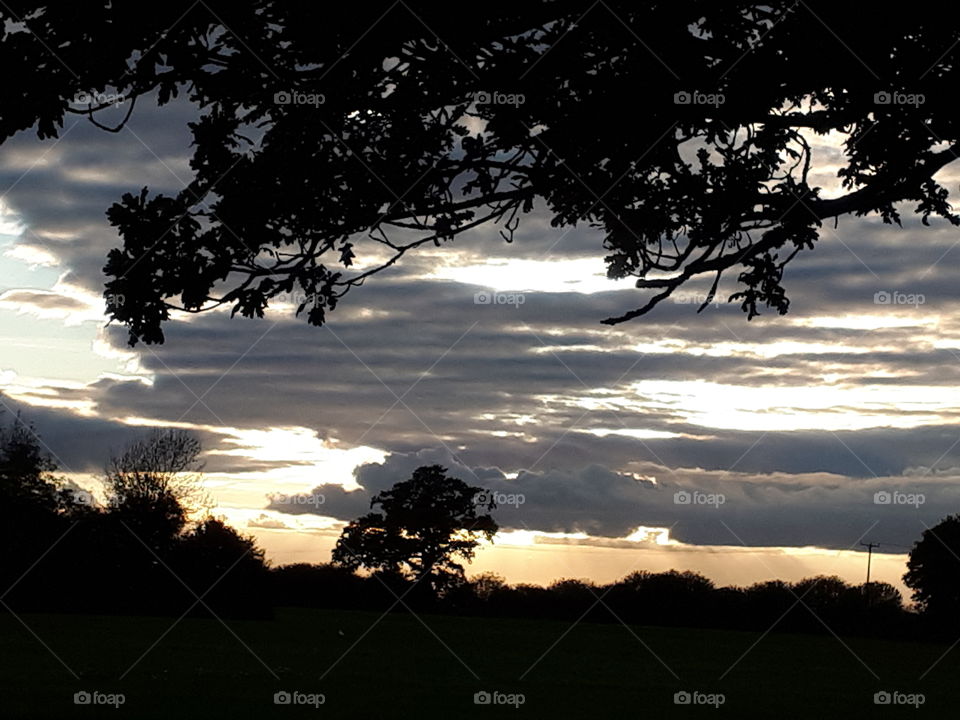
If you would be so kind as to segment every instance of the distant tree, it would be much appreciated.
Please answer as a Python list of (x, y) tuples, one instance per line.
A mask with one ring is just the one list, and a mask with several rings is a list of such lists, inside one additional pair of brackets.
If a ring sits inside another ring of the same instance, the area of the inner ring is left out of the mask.
[(200, 482), (202, 465), (198, 457), (202, 450), (200, 442), (191, 433), (178, 429), (159, 429), (153, 431), (145, 438), (132, 443), (124, 450), (110, 459), (105, 472), (105, 481), (107, 492), (107, 510), (112, 516), (127, 523), (141, 538), (155, 548), (168, 545), (184, 530), (191, 512), (200, 509), (205, 498)]
[(477, 575), (471, 578), (469, 583), (476, 597), (482, 601), (488, 601), (496, 595), (501, 594), (507, 591), (509, 587), (505, 579), (502, 575), (492, 572), (485, 572)]
[[(10, 423), (0, 428), (0, 509), (2, 516), (0, 529), (0, 594), (17, 581), (16, 589), (5, 600), (23, 609), (40, 609), (63, 597), (62, 587), (57, 587), (57, 580), (69, 563), (60, 559), (65, 547), (59, 547), (60, 554), (49, 552), (71, 528), (71, 521), (83, 506), (69, 489), (66, 481), (55, 474), (58, 469), (56, 461), (46, 450), (35, 427), (18, 414)], [(33, 568), (39, 557), (44, 557), (44, 562)], [(76, 566), (76, 557), (70, 557), (70, 562)], [(28, 569), (32, 570), (27, 577), (23, 575)]]
[(297, 563), (271, 568), (271, 592), (276, 604), (287, 606), (358, 608), (364, 608), (370, 605), (370, 589), (368, 585), (370, 578), (361, 577), (353, 570), (331, 563), (318, 564)]
[(916, 542), (910, 552), (904, 582), (912, 591), (912, 598), (920, 610), (942, 620), (948, 618), (955, 624), (960, 622), (960, 557), (960, 514), (946, 517), (935, 526), (923, 532), (920, 540)]
[(822, 608), (836, 607), (852, 587), (838, 576), (828, 576), (822, 575), (803, 579), (793, 584), (792, 588), (794, 596), (802, 598), (804, 603), (815, 610)]
[[(219, 518), (208, 516), (184, 533), (178, 540), (172, 564), (178, 575), (198, 595), (204, 595), (204, 602), (216, 614), (266, 615), (268, 605), (267, 594), (268, 571), (264, 550), (257, 546), (254, 538), (242, 534)], [(196, 612), (205, 613), (201, 607)], [(189, 602), (193, 597), (185, 597)]]
[[(554, 581), (546, 588), (550, 598), (549, 608), (543, 608), (546, 612), (573, 619), (584, 617), (583, 613), (592, 608), (594, 616), (601, 617), (607, 614), (606, 610), (598, 605), (597, 598), (602, 597), (602, 591), (598, 591), (595, 585), (584, 580), (564, 578)], [(588, 616), (587, 619), (595, 619)]]
[(254, 538), (240, 533), (221, 518), (207, 516), (182, 536), (182, 545), (197, 563), (216, 575), (222, 575), (243, 561), (249, 561), (247, 568), (266, 568), (265, 551), (257, 546)]
[(899, 610), (902, 606), (903, 601), (901, 592), (894, 586), (890, 583), (873, 581), (872, 583), (862, 585), (859, 588), (869, 607), (876, 609), (894, 609)]
[(63, 480), (54, 475), (58, 468), (56, 461), (44, 447), (34, 426), (21, 418), (19, 413), (12, 423), (0, 429), (0, 500), (6, 507), (17, 506), (21, 511), (28, 506), (44, 512), (55, 512), (67, 509), (72, 503), (72, 494), (65, 488)]
[(468, 614), (495, 615), (501, 612), (505, 601), (512, 591), (503, 576), (493, 572), (485, 572), (470, 577), (468, 581), (460, 584), (453, 588), (444, 595), (444, 603), (446, 607), (454, 612)]
[(781, 580), (769, 580), (754, 584), (744, 589), (745, 611), (749, 616), (748, 622), (751, 620), (768, 626), (784, 617), (787, 612), (796, 605), (796, 597), (790, 584)]
[(704, 625), (709, 623), (705, 612), (714, 591), (714, 583), (707, 578), (696, 572), (671, 570), (660, 573), (641, 571), (633, 572), (614, 584), (610, 592), (610, 604), (618, 614), (626, 613), (644, 619), (642, 621), (668, 625), (679, 624)]
[(436, 596), (464, 581), (464, 568), (460, 560), (471, 562), (481, 538), (492, 539), (498, 527), (490, 515), (481, 511), (494, 509), (492, 501), (480, 507), (477, 498), (483, 490), (446, 475), (446, 469), (438, 465), (418, 467), (410, 479), (396, 484), (390, 489), (377, 494), (371, 501), (371, 507), (379, 506), (382, 512), (372, 512), (351, 522), (344, 528), (333, 552), (333, 562), (348, 568), (360, 568), (401, 575), (425, 583)]

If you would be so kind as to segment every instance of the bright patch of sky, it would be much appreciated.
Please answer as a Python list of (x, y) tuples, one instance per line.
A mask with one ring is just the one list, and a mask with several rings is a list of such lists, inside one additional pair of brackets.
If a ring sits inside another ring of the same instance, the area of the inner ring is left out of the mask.
[(587, 294), (634, 288), (635, 280), (630, 278), (614, 281), (606, 277), (604, 264), (600, 258), (570, 259), (552, 257), (543, 259), (516, 259), (508, 260), (498, 259), (471, 265), (443, 265), (433, 271), (427, 278), (448, 280), (477, 286), (497, 292), (574, 292)]
[[(105, 374), (129, 374), (131, 356), (115, 352), (105, 354), (99, 331), (106, 321), (97, 307), (99, 299), (60, 282), (63, 270), (49, 251), (30, 245), (15, 245), (22, 228), (6, 207), (0, 204), (0, 389), (10, 390), (17, 384), (92, 382)], [(19, 300), (25, 295), (24, 290), (55, 298), (61, 296), (73, 301), (74, 309), (45, 308)]]

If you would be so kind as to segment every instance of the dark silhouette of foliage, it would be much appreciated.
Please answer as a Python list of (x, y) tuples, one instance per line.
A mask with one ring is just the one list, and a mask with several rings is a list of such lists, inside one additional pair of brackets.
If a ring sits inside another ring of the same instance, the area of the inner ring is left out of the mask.
[[(11, 98), (0, 115), (0, 139), (34, 126), (40, 137), (55, 137), (68, 114), (82, 114), (103, 128), (119, 132), (142, 95), (165, 103), (182, 93), (202, 111), (192, 125), (194, 179), (173, 197), (144, 190), (125, 194), (107, 213), (124, 240), (107, 258), (109, 314), (130, 329), (130, 341), (163, 342), (162, 326), (174, 307), (194, 313), (224, 305), (245, 316), (260, 316), (271, 299), (294, 296), (308, 322), (321, 325), (343, 294), (420, 245), (448, 243), (474, 227), (495, 224), (510, 241), (522, 216), (540, 207), (556, 228), (586, 225), (600, 229), (610, 277), (633, 277), (648, 294), (641, 307), (604, 321), (613, 324), (642, 315), (692, 279), (712, 281), (706, 308), (725, 272), (735, 273), (741, 289), (731, 295), (751, 318), (765, 306), (785, 314), (789, 305), (783, 280), (786, 263), (817, 244), (824, 221), (874, 214), (896, 224), (902, 211), (959, 222), (934, 174), (957, 156), (960, 126), (955, 109), (960, 8), (921, 0), (891, 20), (855, 4), (828, 2), (719, 3), (696, 0), (663, 3), (485, 2), (464, 21), (461, 8), (428, 2), (373, 2), (336, 6), (251, 0), (213, 0), (196, 6), (182, 0), (136, 8), (110, 1), (74, 6), (12, 1), (0, 8), (6, 26), (0, 48)], [(843, 136), (843, 195), (823, 198), (805, 132)], [(119, 122), (110, 126), (103, 114), (122, 96)]]
[(198, 596), (203, 596), (204, 604), (195, 611), (202, 615), (209, 614), (252, 617), (268, 617), (271, 602), (268, 596), (268, 569), (263, 550), (257, 547), (253, 538), (239, 533), (220, 519), (208, 516), (186, 532), (178, 539), (172, 559), (171, 566), (181, 580)]
[(0, 593), (13, 589), (12, 600), (32, 600), (42, 595), (42, 588), (49, 584), (49, 579), (53, 574), (50, 565), (43, 566), (36, 572), (34, 587), (22, 586), (17, 581), (68, 528), (68, 515), (74, 508), (76, 500), (56, 475), (57, 465), (54, 459), (47, 453), (35, 428), (18, 416), (0, 430), (0, 530)]
[(369, 599), (369, 578), (362, 577), (351, 570), (334, 564), (318, 564), (298, 563), (274, 568), (271, 572), (271, 597), (276, 604), (282, 606), (361, 608), (367, 608)]
[(638, 571), (630, 574), (617, 583), (611, 592), (610, 604), (616, 613), (632, 616), (656, 618), (656, 624), (675, 625), (699, 625), (706, 622), (701, 609), (709, 604), (705, 600), (711, 596), (714, 589), (713, 583), (701, 575), (691, 572), (670, 571), (663, 573), (652, 573), (645, 571)]
[[(561, 579), (546, 587), (523, 583), (511, 585), (494, 573), (484, 573), (456, 585), (428, 603), (418, 598), (419, 609), (448, 614), (609, 623), (728, 629), (763, 632), (773, 631), (812, 634), (840, 634), (902, 638), (943, 638), (943, 626), (923, 622), (923, 618), (904, 609), (899, 591), (887, 583), (854, 586), (830, 576), (810, 577), (797, 582), (769, 581), (746, 587), (717, 587), (700, 573), (673, 571), (658, 573), (639, 571), (606, 586), (578, 579)], [(386, 593), (383, 578), (365, 577), (339, 565), (297, 565), (272, 569), (272, 596), (276, 605), (298, 605), (312, 607), (383, 610), (396, 605), (396, 597), (403, 597), (408, 608), (413, 579), (394, 576)]]
[(954, 626), (960, 625), (960, 532), (960, 515), (952, 515), (944, 519), (934, 527), (924, 531), (920, 540), (916, 542), (910, 552), (904, 582), (912, 591), (912, 599), (920, 609), (941, 621), (948, 621)]
[(471, 561), (481, 538), (492, 539), (498, 527), (489, 514), (477, 512), (495, 509), (492, 500), (484, 506), (478, 506), (478, 496), (483, 490), (446, 475), (446, 469), (438, 465), (418, 467), (410, 478), (374, 496), (370, 507), (380, 506), (381, 512), (372, 512), (353, 521), (344, 528), (333, 552), (333, 562), (350, 569), (363, 568), (395, 574), (416, 580), (437, 595), (464, 581), (464, 569), (459, 560)]
[(34, 425), (25, 422), (19, 415), (10, 425), (0, 429), (0, 495), (4, 504), (21, 508), (31, 507), (48, 512), (56, 512), (68, 510), (74, 503), (71, 491), (64, 487), (63, 480), (56, 477), (57, 463), (44, 448)]
[[(7, 605), (21, 611), (46, 611), (136, 613), (181, 615), (193, 606), (193, 614), (241, 617), (264, 617), (270, 615), (269, 576), (262, 549), (219, 519), (208, 516), (191, 522), (191, 512), (199, 509), (199, 441), (180, 430), (154, 432), (137, 441), (109, 461), (105, 478), (107, 505), (98, 507), (88, 493), (78, 493), (55, 475), (58, 465), (45, 451), (35, 428), (19, 419), (0, 431), (0, 507), (5, 521), (0, 525), (0, 581)], [(204, 603), (195, 603), (197, 596), (204, 596)]]
[(202, 497), (198, 472), (202, 466), (199, 460), (201, 449), (199, 441), (188, 432), (177, 429), (154, 430), (145, 438), (134, 442), (119, 455), (110, 459), (105, 475), (107, 489), (108, 511), (157, 551), (169, 544), (185, 529), (189, 512), (195, 509)]

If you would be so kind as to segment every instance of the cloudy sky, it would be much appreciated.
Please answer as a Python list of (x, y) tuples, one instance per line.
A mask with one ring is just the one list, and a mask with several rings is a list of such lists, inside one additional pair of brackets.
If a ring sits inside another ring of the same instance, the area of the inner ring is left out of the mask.
[[(190, 179), (187, 123), (196, 111), (177, 101), (160, 109), (141, 102), (127, 129), (114, 136), (69, 116), (60, 139), (43, 141), (26, 132), (0, 146), (0, 386), (7, 412), (23, 409), (67, 474), (92, 489), (107, 456), (153, 425), (195, 429), (204, 442), (208, 489), (219, 513), (258, 539), (274, 562), (327, 561), (341, 523), (367, 510), (371, 496), (426, 463), (441, 463), (462, 479), (518, 500), (494, 513), (504, 531), (478, 557), (471, 571), (495, 570), (516, 582), (581, 576), (605, 582), (637, 569), (694, 568), (722, 584), (835, 573), (861, 583), (867, 565), (861, 542), (880, 542), (873, 577), (900, 584), (907, 549), (926, 527), (959, 509), (960, 315), (956, 309), (960, 235), (944, 223), (885, 226), (877, 219), (846, 218), (824, 229), (817, 250), (797, 256), (784, 279), (793, 307), (785, 318), (769, 313), (748, 323), (736, 305), (717, 304), (696, 315), (698, 287), (691, 287), (644, 319), (611, 328), (598, 321), (642, 304), (632, 284), (605, 280), (599, 234), (587, 228), (556, 230), (539, 211), (526, 218), (510, 245), (491, 227), (410, 257), (351, 294), (322, 329), (309, 326), (281, 302), (263, 320), (229, 319), (227, 311), (177, 318), (167, 325), (165, 346), (127, 348), (125, 330), (104, 323), (101, 293), (106, 252), (120, 243), (104, 213), (126, 191), (178, 192)], [(838, 137), (817, 138), (818, 183), (834, 194)], [(956, 165), (939, 173), (948, 187), (959, 188)]]

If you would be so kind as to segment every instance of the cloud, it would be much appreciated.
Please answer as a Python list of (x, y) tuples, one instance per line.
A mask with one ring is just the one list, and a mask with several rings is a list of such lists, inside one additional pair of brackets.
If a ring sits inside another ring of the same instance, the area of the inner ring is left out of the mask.
[(89, 313), (90, 305), (78, 299), (57, 292), (26, 289), (4, 291), (0, 296), (0, 307), (10, 308), (21, 312), (30, 313), (43, 317), (58, 317), (69, 318), (75, 314)]
[(143, 434), (143, 430), (99, 417), (77, 415), (54, 408), (39, 407), (15, 401), (0, 393), (0, 424), (12, 423), (19, 412), (23, 420), (34, 425), (45, 450), (53, 455), (63, 472), (98, 474), (102, 471), (111, 453), (118, 451)]
[[(882, 539), (883, 552), (903, 553), (924, 531), (960, 506), (960, 475), (952, 472), (934, 476), (926, 472), (890, 477), (856, 479), (825, 473), (789, 474), (783, 473), (753, 474), (644, 466), (645, 474), (616, 472), (595, 464), (576, 470), (521, 472), (512, 479), (496, 468), (468, 466), (442, 448), (390, 455), (384, 462), (359, 466), (354, 476), (361, 489), (349, 493), (340, 485), (318, 485), (312, 491), (269, 503), (268, 509), (289, 514), (313, 514), (348, 521), (368, 511), (370, 498), (409, 476), (422, 464), (443, 464), (450, 475), (488, 491), (483, 495), (499, 501), (493, 514), (503, 530), (523, 530), (550, 533), (582, 533), (594, 538), (624, 539), (639, 528), (668, 528), (671, 540), (693, 545), (812, 546), (842, 550), (857, 549), (861, 539)], [(307, 502), (320, 497), (324, 502)]]
[(255, 518), (252, 518), (248, 520), (247, 526), (253, 528), (276, 529), (292, 529), (291, 526), (282, 521), (263, 513)]

